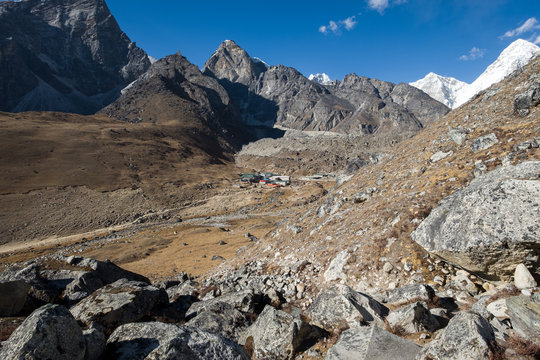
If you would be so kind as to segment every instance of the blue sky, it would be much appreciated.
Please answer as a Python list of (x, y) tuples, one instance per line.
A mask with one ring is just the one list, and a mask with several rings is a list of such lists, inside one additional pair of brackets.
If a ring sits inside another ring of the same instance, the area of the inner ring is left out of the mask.
[(127, 35), (153, 57), (159, 58), (179, 51), (200, 68), (224, 39), (233, 39), (252, 56), (260, 57), (271, 65), (283, 64), (294, 67), (307, 76), (311, 73), (326, 72), (333, 79), (342, 79), (348, 72), (394, 82), (410, 82), (425, 76), (429, 71), (471, 82), (493, 61), (504, 48), (517, 38), (540, 42), (540, 0), (400, 0), (310, 1), (277, 0), (273, 1), (189, 1), (107, 0), (110, 9)]

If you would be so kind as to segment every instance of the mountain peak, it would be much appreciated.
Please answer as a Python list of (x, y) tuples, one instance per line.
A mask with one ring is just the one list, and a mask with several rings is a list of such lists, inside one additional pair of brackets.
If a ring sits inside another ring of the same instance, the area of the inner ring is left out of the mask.
[(332, 81), (328, 75), (324, 73), (318, 73), (316, 74), (310, 74), (308, 78), (310, 80), (317, 83), (324, 85), (331, 85), (332, 83)]
[(476, 94), (494, 84), (502, 80), (507, 76), (526, 65), (536, 53), (540, 52), (540, 47), (528, 41), (521, 39), (517, 39), (504, 49), (496, 60), (470, 85), (454, 78), (441, 76), (431, 72), (422, 79), (409, 84), (422, 90), (435, 99), (452, 108), (456, 108), (469, 100)]
[(248, 53), (232, 40), (225, 40), (212, 55), (206, 63), (203, 69), (204, 74), (210, 74), (219, 79), (224, 79), (246, 85), (259, 76), (263, 72), (268, 68), (264, 62), (255, 61), (250, 57)]
[(502, 80), (507, 76), (526, 65), (536, 53), (540, 52), (540, 47), (528, 41), (521, 39), (516, 40), (503, 50), (497, 59), (469, 86), (461, 92), (456, 100), (456, 106), (463, 104), (469, 100), (475, 95), (481, 91)]

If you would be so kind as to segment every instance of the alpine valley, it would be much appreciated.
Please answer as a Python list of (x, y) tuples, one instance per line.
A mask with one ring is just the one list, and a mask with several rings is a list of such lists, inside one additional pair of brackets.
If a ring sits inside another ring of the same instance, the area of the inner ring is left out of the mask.
[(432, 73), (417, 82), (396, 84), (351, 73), (336, 81), (323, 72), (306, 76), (290, 66), (269, 64), (254, 57), (232, 40), (224, 40), (200, 69), (179, 52), (154, 60), (122, 31), (104, 0), (24, 0), (0, 2), (0, 273), (0, 359), (486, 359), (539, 359), (540, 347), (540, 48), (525, 40), (516, 40), (471, 84)]

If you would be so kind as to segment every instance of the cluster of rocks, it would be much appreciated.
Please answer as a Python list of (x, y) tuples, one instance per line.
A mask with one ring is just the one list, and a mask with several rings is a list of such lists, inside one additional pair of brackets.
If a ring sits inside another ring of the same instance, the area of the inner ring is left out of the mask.
[[(489, 359), (499, 354), (516, 359), (520, 356), (535, 356), (540, 335), (540, 293), (533, 278), (524, 265), (517, 268), (515, 275), (515, 285), (505, 284), (482, 293), (471, 289), (467, 300), (446, 296), (425, 284), (412, 284), (385, 292), (363, 293), (343, 284), (334, 284), (312, 296), (299, 282), (297, 274), (303, 271), (316, 272), (306, 261), (266, 276), (261, 262), (250, 263), (237, 270), (199, 282), (185, 274), (152, 285), (145, 277), (125, 270), (108, 261), (103, 262), (79, 257), (58, 257), (54, 267), (33, 263), (23, 268), (12, 267), (0, 274), (0, 313), (2, 317), (27, 316), (2, 344), (0, 355), (3, 359), (33, 358), (82, 359), (116, 358), (125, 359), (250, 359), (281, 359), (308, 358), (343, 359), (461, 359), (466, 358)], [(309, 306), (297, 307), (298, 298), (310, 297)], [(465, 281), (471, 276), (463, 272), (455, 281)]]

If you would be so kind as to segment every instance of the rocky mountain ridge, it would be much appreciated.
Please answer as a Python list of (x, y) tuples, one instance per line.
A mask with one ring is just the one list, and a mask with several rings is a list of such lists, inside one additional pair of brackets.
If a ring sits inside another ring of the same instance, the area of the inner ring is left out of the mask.
[(406, 84), (396, 85), (374, 79), (363, 78), (353, 74), (349, 75), (341, 82), (336, 82), (330, 86), (323, 86), (306, 78), (295, 69), (281, 65), (277, 66), (263, 67), (253, 61), (246, 51), (229, 39), (220, 45), (204, 66), (203, 73), (216, 77), (229, 92), (239, 109), (246, 124), (254, 124), (268, 126), (278, 125), (292, 129), (318, 131), (331, 131), (343, 133), (368, 134), (378, 132), (395, 132), (417, 130), (446, 113), (448, 109), (422, 92)]
[(112, 102), (120, 95), (120, 90), (144, 73), (150, 67), (150, 61), (146, 53), (135, 45), (120, 28), (108, 8), (104, 0), (54, 0), (50, 1), (26, 0), (24, 1), (0, 1), (0, 111), (18, 112), (34, 110), (62, 111), (83, 114), (91, 114)]

